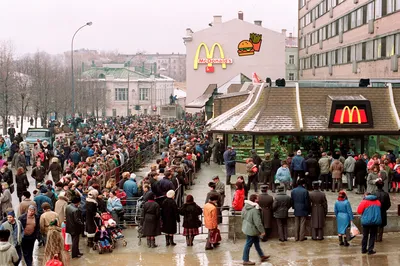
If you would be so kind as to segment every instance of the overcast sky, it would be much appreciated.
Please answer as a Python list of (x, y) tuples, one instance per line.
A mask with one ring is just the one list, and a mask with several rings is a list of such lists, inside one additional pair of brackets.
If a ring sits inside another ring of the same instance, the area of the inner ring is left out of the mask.
[(244, 20), (251, 22), (262, 19), (264, 27), (278, 31), (285, 27), (290, 32), (297, 28), (297, 0), (254, 0), (250, 1), (238, 0), (87, 0), (1, 0), (0, 31), (0, 40), (10, 40), (14, 43), (17, 54), (31, 53), (40, 50), (53, 54), (60, 53), (69, 50), (72, 36), (76, 29), (88, 21), (93, 21), (93, 26), (84, 28), (77, 34), (74, 44), (75, 49), (84, 48), (102, 50), (116, 50), (122, 53), (135, 53), (141, 49), (149, 53), (179, 53), (185, 53), (185, 48), (182, 38), (185, 34), (185, 29), (189, 27), (194, 31), (204, 29), (212, 20), (214, 15), (222, 15), (223, 22), (235, 18), (239, 10), (244, 11)]

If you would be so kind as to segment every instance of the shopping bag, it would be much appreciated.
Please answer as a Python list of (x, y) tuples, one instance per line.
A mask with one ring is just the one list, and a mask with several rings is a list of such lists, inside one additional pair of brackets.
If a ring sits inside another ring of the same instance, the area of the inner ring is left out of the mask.
[(72, 245), (72, 236), (68, 233), (66, 233), (65, 236), (65, 244), (68, 245)]
[(59, 259), (57, 255), (56, 254), (53, 258), (48, 261), (47, 261), (45, 265), (48, 266), (63, 266), (63, 264)]
[(220, 231), (219, 229), (213, 229), (215, 230), (211, 230), (210, 234), (210, 238), (209, 242), (212, 244), (215, 244), (221, 241), (222, 240), (221, 236)]
[(356, 225), (352, 222), (351, 221), (350, 230), (350, 239), (352, 239), (358, 235), (360, 234), (360, 232)]

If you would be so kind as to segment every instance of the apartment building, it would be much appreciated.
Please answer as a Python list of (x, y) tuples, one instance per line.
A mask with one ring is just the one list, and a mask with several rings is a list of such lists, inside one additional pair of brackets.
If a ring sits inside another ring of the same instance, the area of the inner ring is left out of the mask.
[(399, 79), (400, 33), (400, 0), (299, 0), (299, 80), (354, 80), (363, 78), (380, 79)]
[(287, 29), (283, 29), (282, 32), (286, 37), (285, 42), (285, 64), (286, 74), (285, 79), (288, 80), (293, 81), (298, 80), (298, 41), (297, 37), (294, 37), (292, 33), (289, 33), (289, 36), (286, 36), (286, 30)]

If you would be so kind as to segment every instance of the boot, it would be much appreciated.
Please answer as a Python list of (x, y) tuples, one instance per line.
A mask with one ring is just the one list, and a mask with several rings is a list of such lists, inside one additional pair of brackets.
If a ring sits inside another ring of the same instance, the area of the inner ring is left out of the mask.
[(172, 234), (170, 237), (169, 235), (170, 243), (173, 247), (174, 246), (176, 245), (176, 242), (175, 244), (173, 239), (174, 237)]
[(348, 242), (346, 237), (344, 237), (344, 246), (348, 247), (350, 244)]
[(155, 244), (155, 239), (151, 239), (151, 248), (155, 248), (159, 246)]
[(340, 246), (344, 245), (343, 238), (342, 236), (339, 236), (339, 244)]
[(190, 236), (190, 246), (193, 246), (193, 243), (195, 236)]
[(151, 248), (151, 239), (149, 238), (147, 238), (147, 247), (150, 248)]
[(166, 242), (166, 246), (169, 246), (170, 244), (170, 242), (169, 235), (165, 235)]
[(186, 242), (187, 246), (190, 246), (190, 236), (186, 236)]
[(89, 248), (92, 248), (94, 243), (93, 242), (93, 238), (88, 238), (87, 245)]

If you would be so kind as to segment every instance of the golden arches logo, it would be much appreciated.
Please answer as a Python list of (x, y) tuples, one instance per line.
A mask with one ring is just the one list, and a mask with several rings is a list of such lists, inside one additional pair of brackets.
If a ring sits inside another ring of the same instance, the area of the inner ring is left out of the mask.
[(343, 124), (344, 122), (344, 118), (346, 111), (348, 111), (349, 117), (349, 123), (353, 123), (353, 115), (354, 111), (357, 111), (357, 116), (358, 124), (361, 124), (362, 122), (360, 112), (357, 106), (353, 106), (351, 110), (349, 106), (345, 106), (342, 111), (341, 115), (340, 124)]
[[(198, 63), (207, 64), (208, 67), (212, 67), (213, 64), (221, 64), (222, 68), (226, 70), (226, 64), (232, 64), (233, 60), (229, 58), (225, 58), (224, 51), (220, 44), (218, 43), (214, 43), (211, 48), (211, 51), (205, 43), (202, 43), (198, 46), (194, 60), (194, 69), (197, 70), (198, 68)], [(216, 46), (217, 47), (218, 47), (220, 54), (220, 58), (213, 58)], [(203, 58), (199, 58), (202, 47), (204, 47), (206, 54), (206, 58), (202, 59)]]

